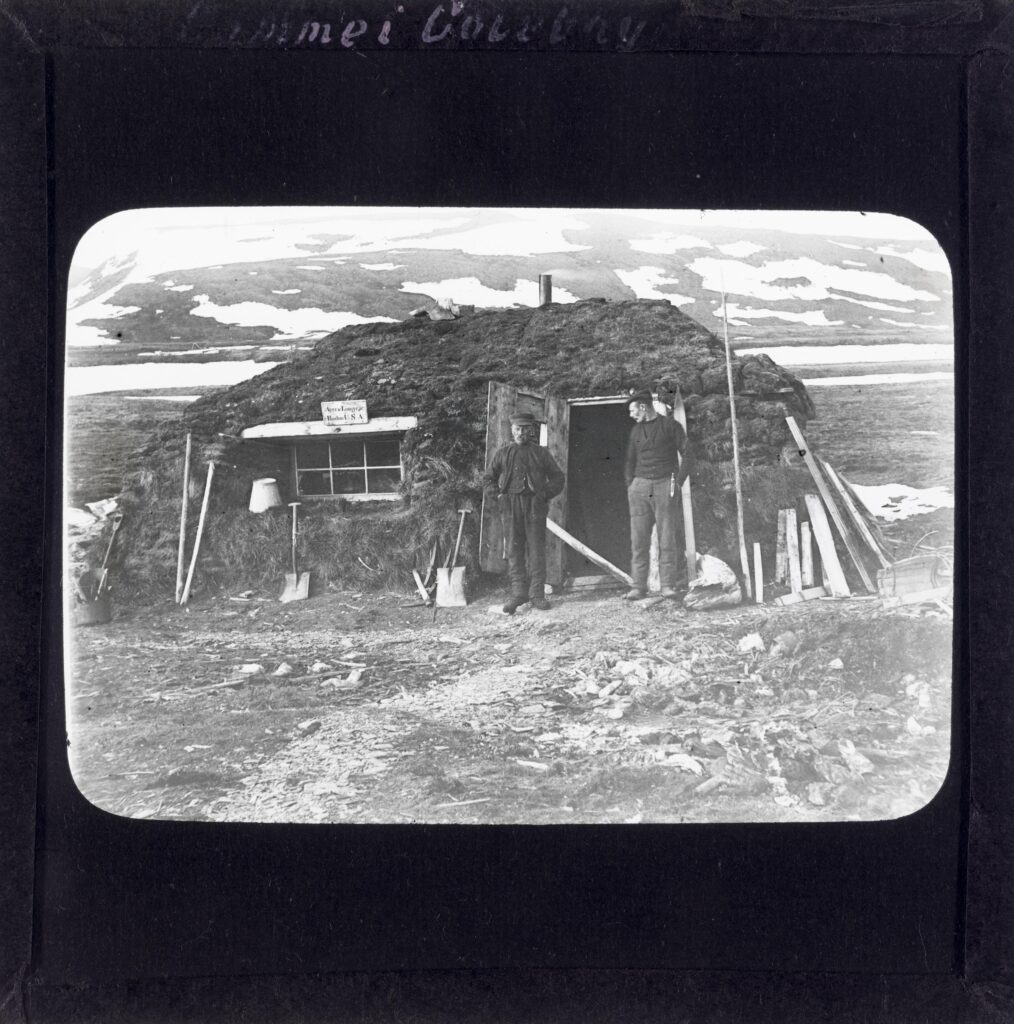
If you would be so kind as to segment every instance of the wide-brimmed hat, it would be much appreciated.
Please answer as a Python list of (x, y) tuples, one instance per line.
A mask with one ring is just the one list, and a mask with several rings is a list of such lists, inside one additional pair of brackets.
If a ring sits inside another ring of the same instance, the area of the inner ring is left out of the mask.
[(628, 403), (642, 403), (652, 408), (654, 400), (652, 395), (648, 390), (632, 391)]
[(511, 416), (511, 426), (530, 426), (534, 427), (539, 424), (532, 413), (519, 413)]

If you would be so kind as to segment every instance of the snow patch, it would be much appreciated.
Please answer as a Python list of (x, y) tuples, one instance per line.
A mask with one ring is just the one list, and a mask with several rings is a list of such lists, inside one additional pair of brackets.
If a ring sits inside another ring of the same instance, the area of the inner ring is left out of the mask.
[[(518, 279), (513, 290), (494, 289), (484, 285), (475, 276), (434, 282), (421, 282), (403, 281), (400, 290), (404, 292), (425, 294), (436, 300), (451, 300), (459, 304), (473, 304), (480, 307), (493, 308), (507, 308), (516, 304), (530, 306), (538, 305), (539, 287), (535, 280)], [(576, 302), (577, 298), (565, 289), (554, 285), (553, 290), (553, 301), (563, 303)]]
[[(848, 302), (876, 310), (881, 311), (914, 314), (912, 309), (869, 300), (863, 300), (840, 294), (831, 292), (828, 297), (835, 301)], [(923, 314), (931, 316), (936, 315), (933, 311)]]
[(64, 380), (65, 394), (71, 396), (121, 391), (173, 389), (197, 386), (231, 386), (272, 369), (279, 364), (271, 362), (260, 363), (251, 361), (173, 364), (161, 362), (83, 367), (67, 367)]
[(845, 259), (842, 259), (842, 264), (845, 265), (864, 269), (868, 266), (863, 262)]
[(736, 354), (740, 356), (765, 353), (782, 366), (817, 365), (831, 365), (843, 363), (875, 363), (951, 361), (955, 352), (952, 345), (938, 343), (896, 343), (883, 345), (866, 345), (862, 344), (818, 346), (773, 346), (738, 349)]
[[(701, 276), (704, 287), (710, 291), (733, 293), (767, 301), (783, 301), (789, 299), (824, 301), (829, 298), (831, 288), (881, 299), (934, 302), (941, 301), (938, 295), (909, 287), (885, 273), (845, 268), (825, 264), (808, 256), (772, 261), (757, 267), (737, 260), (701, 257), (689, 263), (689, 269)], [(775, 284), (779, 279), (807, 278), (807, 283), (789, 284)]]
[(672, 292), (664, 292), (658, 289), (664, 285), (679, 285), (678, 279), (664, 276), (665, 272), (661, 267), (643, 266), (633, 271), (615, 270), (617, 277), (634, 292), (637, 299), (664, 299), (677, 306), (693, 303), (696, 298)]
[(120, 339), (110, 338), (101, 330), (92, 326), (80, 326), (68, 323), (67, 343), (68, 347), (82, 348), (120, 345)]
[(170, 357), (186, 359), (196, 355), (207, 354), (219, 354), (223, 351), (237, 351), (252, 350), (259, 347), (253, 344), (231, 345), (224, 348), (215, 347), (196, 349), (188, 349), (181, 351), (175, 351), (155, 350), (138, 353), (138, 357), (153, 358)]
[(277, 290), (272, 289), (272, 294), (282, 295), (297, 294), (301, 293), (302, 289), (296, 288), (289, 288), (291, 289)]
[(164, 286), (165, 290), (176, 292), (185, 292), (193, 290), (195, 286), (192, 284), (185, 284), (177, 285), (167, 282)]
[(939, 371), (918, 373), (909, 373), (869, 374), (863, 375), (804, 379), (803, 383), (809, 388), (816, 387), (851, 386), (857, 385), (862, 386), (877, 384), (910, 384), (919, 383), (953, 381), (954, 376), (953, 372)]
[(189, 403), (197, 400), (201, 396), (195, 395), (174, 395), (170, 396), (156, 395), (122, 395), (123, 400), (144, 401), (155, 401), (178, 402)]
[(922, 325), (909, 321), (899, 321), (884, 317), (878, 318), (882, 323), (894, 326), (903, 327), (918, 327)]
[(373, 271), (389, 271), (399, 269), (405, 265), (403, 265), (392, 263), (380, 263), (374, 264), (360, 263), (360, 268)]
[(191, 315), (213, 319), (224, 324), (249, 327), (258, 326), (267, 326), (275, 328), (276, 332), (270, 340), (298, 339), (313, 334), (329, 333), (350, 325), (383, 322), (392, 323), (397, 321), (389, 317), (364, 317), (355, 313), (341, 311), (327, 312), (315, 307), (306, 307), (292, 310), (282, 309), (260, 302), (244, 302), (227, 305), (219, 305), (210, 301), (208, 295), (199, 295), (194, 298), (198, 305), (189, 311)]
[(304, 270), (317, 271), (322, 271), (326, 268), (318, 264), (311, 265), (297, 265), (296, 269)]
[(918, 489), (902, 484), (864, 485), (850, 484), (862, 502), (871, 513), (878, 518), (889, 521), (906, 519), (912, 516), (929, 513), (942, 508), (954, 508), (954, 496), (945, 487)]
[[(569, 218), (553, 218), (551, 212), (544, 221), (502, 222), (461, 232), (398, 240), (400, 248), (439, 250), (459, 250), (468, 255), (530, 257), (545, 254), (584, 251), (592, 247), (568, 242), (563, 236), (563, 229), (578, 230), (587, 228), (588, 224)], [(374, 250), (388, 248), (384, 245), (373, 243), (368, 247)]]
[(684, 234), (674, 235), (660, 233), (647, 238), (633, 239), (629, 243), (632, 250), (654, 254), (671, 255), (680, 250), (701, 248), (706, 249), (714, 248), (711, 243), (698, 237)]
[(81, 323), (84, 319), (114, 320), (139, 311), (140, 307), (133, 306), (121, 307), (105, 305), (99, 299), (76, 308), (73, 312), (73, 317), (68, 317), (66, 341), (69, 347), (93, 347), (119, 343), (119, 339), (112, 338), (106, 333), (107, 329)]
[(758, 252), (764, 251), (765, 247), (746, 241), (740, 241), (716, 246), (717, 250), (727, 256), (738, 258), (746, 258)]
[(950, 265), (943, 252), (923, 249), (900, 250), (895, 246), (887, 245), (873, 250), (874, 254), (891, 256), (902, 259), (924, 270), (950, 275)]
[(72, 506), (67, 506), (64, 512), (64, 522), (68, 530), (85, 531), (96, 525), (99, 521), (97, 517), (87, 510)]
[(753, 319), (778, 319), (792, 322), (803, 323), (809, 326), (820, 327), (839, 326), (845, 324), (842, 320), (832, 321), (828, 320), (823, 310), (796, 312), (761, 308), (757, 309), (751, 309), (729, 302), (726, 307), (726, 315), (739, 321)]

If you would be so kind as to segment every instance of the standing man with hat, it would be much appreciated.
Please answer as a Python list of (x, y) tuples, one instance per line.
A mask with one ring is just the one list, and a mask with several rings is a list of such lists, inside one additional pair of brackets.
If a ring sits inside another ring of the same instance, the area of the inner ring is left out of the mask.
[(647, 598), (647, 590), (652, 529), (656, 525), (658, 536), (660, 591), (662, 597), (677, 597), (678, 554), (680, 542), (676, 497), (690, 471), (686, 433), (674, 418), (658, 415), (651, 393), (645, 390), (632, 394), (629, 404), (629, 415), (635, 421), (629, 437), (625, 466), (631, 533), (631, 575), (634, 585), (624, 596), (625, 600), (635, 601)]
[(538, 423), (531, 414), (521, 413), (511, 417), (512, 441), (497, 450), (483, 478), (484, 488), (497, 498), (507, 546), (511, 598), (503, 607), (504, 613), (511, 614), (530, 600), (534, 609), (547, 610), (549, 605), (545, 598), (546, 560), (546, 519), (549, 501), (563, 490), (565, 477), (548, 450), (538, 444)]

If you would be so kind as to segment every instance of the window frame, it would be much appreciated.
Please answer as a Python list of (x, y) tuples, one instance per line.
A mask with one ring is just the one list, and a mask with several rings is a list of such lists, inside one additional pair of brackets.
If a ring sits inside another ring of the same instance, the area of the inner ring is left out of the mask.
[[(352, 502), (393, 501), (402, 497), (401, 486), (405, 478), (404, 460), (401, 449), (404, 431), (389, 431), (340, 433), (329, 436), (316, 436), (294, 439), (291, 445), (291, 465), (296, 496), (301, 501), (327, 501), (344, 500)], [(369, 490), (347, 493), (333, 492), (334, 472), (362, 470), (365, 487), (369, 488), (369, 471), (397, 468), (399, 475), (399, 490), (370, 492)], [(361, 467), (335, 466), (331, 446), (333, 442), (347, 443), (352, 440), (361, 443), (363, 463)], [(367, 444), (377, 440), (394, 441), (398, 444), (398, 464), (369, 464), (367, 454)], [(298, 451), (302, 444), (328, 444), (328, 466), (299, 466)], [(327, 472), (330, 479), (331, 493), (309, 494), (301, 491), (300, 472)]]

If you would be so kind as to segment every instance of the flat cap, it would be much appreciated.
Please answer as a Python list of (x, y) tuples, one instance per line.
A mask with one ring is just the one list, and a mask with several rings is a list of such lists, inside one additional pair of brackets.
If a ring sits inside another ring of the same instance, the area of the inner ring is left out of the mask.
[(518, 413), (511, 416), (511, 425), (531, 426), (535, 426), (539, 423), (531, 413)]

